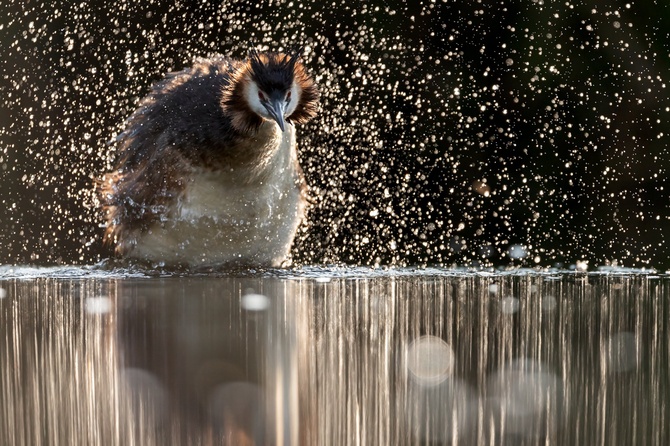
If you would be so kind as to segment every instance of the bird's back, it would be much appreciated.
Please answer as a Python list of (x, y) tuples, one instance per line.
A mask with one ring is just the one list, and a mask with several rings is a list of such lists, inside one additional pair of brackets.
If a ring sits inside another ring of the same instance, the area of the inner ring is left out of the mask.
[(206, 152), (214, 153), (219, 148), (224, 148), (240, 135), (232, 128), (230, 117), (225, 115), (220, 107), (221, 91), (231, 82), (231, 76), (241, 62), (222, 56), (209, 59), (198, 59), (193, 66), (182, 71), (170, 73), (162, 80), (153, 85), (150, 92), (140, 103), (137, 109), (126, 122), (126, 130), (116, 138), (119, 145), (119, 163), (129, 168), (145, 163), (165, 150), (175, 149), (187, 157), (197, 159), (197, 155), (204, 157)]

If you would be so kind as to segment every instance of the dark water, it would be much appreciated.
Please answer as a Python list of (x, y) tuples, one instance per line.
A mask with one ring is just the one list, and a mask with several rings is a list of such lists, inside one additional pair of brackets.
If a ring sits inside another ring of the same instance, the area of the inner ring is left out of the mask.
[(132, 277), (86, 270), (4, 269), (0, 276), (0, 445), (220, 445), (350, 445), (442, 444), (665, 445), (670, 441), (670, 326), (670, 278), (666, 275), (611, 271), (596, 273), (476, 273), (439, 270), (394, 271), (315, 269), (240, 277)]

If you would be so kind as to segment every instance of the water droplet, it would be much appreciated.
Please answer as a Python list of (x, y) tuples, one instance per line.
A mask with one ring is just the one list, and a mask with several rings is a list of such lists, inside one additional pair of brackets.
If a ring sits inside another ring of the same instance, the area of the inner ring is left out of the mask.
[(421, 384), (432, 385), (437, 384), (443, 381), (452, 374), (455, 363), (455, 358), (453, 350), (445, 341), (438, 337), (427, 335), (415, 340), (409, 345), (407, 353), (407, 367), (410, 372), (412, 377)]
[(507, 314), (513, 314), (519, 311), (520, 304), (519, 299), (512, 297), (507, 297), (502, 299), (501, 304), (501, 309), (502, 313)]
[(264, 295), (254, 293), (250, 293), (242, 296), (241, 304), (244, 309), (250, 311), (263, 311), (268, 309), (270, 305), (270, 299)]
[(509, 248), (508, 253), (509, 257), (513, 259), (522, 259), (526, 257), (527, 256), (527, 252), (525, 248), (523, 246), (519, 245), (513, 245)]
[(86, 312), (90, 314), (105, 314), (110, 312), (112, 308), (112, 302), (110, 298), (102, 296), (94, 297), (86, 298), (84, 302)]

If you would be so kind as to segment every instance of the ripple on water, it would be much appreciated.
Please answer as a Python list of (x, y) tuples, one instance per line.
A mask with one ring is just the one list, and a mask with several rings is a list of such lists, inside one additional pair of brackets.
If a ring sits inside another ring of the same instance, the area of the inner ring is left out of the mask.
[[(541, 276), (547, 281), (557, 281), (567, 276), (582, 277), (589, 275), (599, 276), (604, 275), (619, 276), (642, 275), (655, 279), (666, 277), (669, 273), (659, 274), (657, 270), (641, 268), (602, 267), (588, 273), (572, 270), (537, 268), (483, 269), (459, 267), (450, 268), (440, 267), (379, 267), (335, 265), (320, 266), (310, 265), (288, 268), (257, 268), (239, 267), (229, 268), (223, 267), (192, 270), (181, 268), (155, 267), (116, 261), (110, 262), (105, 261), (92, 265), (69, 265), (48, 267), (25, 265), (0, 265), (0, 279), (25, 279), (46, 278), (67, 279), (90, 278), (94, 279), (117, 278), (186, 277), (272, 277), (290, 279), (312, 279), (317, 282), (327, 283), (334, 279), (365, 279), (391, 277), (470, 277)], [(495, 294), (497, 285), (492, 283), (490, 291)]]

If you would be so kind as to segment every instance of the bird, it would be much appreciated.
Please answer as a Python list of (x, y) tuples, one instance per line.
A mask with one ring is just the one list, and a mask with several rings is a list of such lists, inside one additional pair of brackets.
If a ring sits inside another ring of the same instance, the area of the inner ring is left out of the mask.
[(222, 265), (239, 265), (277, 267), (290, 263), (290, 250), (307, 205), (307, 185), (298, 160), (295, 125), (306, 123), (316, 116), (319, 105), (319, 88), (302, 62), (299, 50), (292, 52), (259, 51), (252, 48), (243, 60), (220, 55), (196, 59), (190, 67), (170, 73), (154, 84), (125, 123), (123, 130), (115, 139), (117, 160), (112, 170), (101, 175), (96, 182), (97, 195), (105, 222), (104, 244), (113, 246), (117, 256), (163, 265), (194, 267)]

